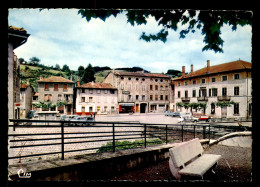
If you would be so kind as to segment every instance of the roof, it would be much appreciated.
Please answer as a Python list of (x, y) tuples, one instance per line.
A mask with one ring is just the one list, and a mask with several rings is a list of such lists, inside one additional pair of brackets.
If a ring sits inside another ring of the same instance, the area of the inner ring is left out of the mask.
[(12, 26), (8, 26), (8, 42), (12, 43), (13, 45), (13, 49), (15, 49), (20, 46), (24, 44), (27, 40), (30, 35), (30, 34), (26, 33), (28, 32), (23, 28), (16, 27)]
[(50, 76), (52, 77), (44, 78), (37, 81), (41, 83), (42, 82), (48, 82), (63, 83), (75, 83), (71, 80), (69, 80), (63, 77), (59, 76)]
[(164, 74), (150, 73), (134, 72), (119, 72), (118, 71), (114, 72), (115, 75), (124, 76), (130, 76), (145, 77), (150, 77), (165, 78), (170, 78), (170, 77)]
[(174, 79), (174, 80), (178, 80), (188, 78), (200, 76), (212, 74), (226, 72), (241, 70), (251, 70), (252, 66), (252, 63), (241, 60), (236, 60), (238, 61), (234, 61), (217, 65), (211, 66), (208, 67), (210, 68), (205, 67), (203, 68), (193, 72), (180, 77)]
[(96, 83), (88, 82), (90, 83), (86, 83), (82, 85), (76, 87), (79, 88), (85, 88), (100, 89), (118, 89), (114, 87), (109, 83)]
[(21, 83), (20, 88), (26, 88), (31, 85), (29, 84), (22, 84)]

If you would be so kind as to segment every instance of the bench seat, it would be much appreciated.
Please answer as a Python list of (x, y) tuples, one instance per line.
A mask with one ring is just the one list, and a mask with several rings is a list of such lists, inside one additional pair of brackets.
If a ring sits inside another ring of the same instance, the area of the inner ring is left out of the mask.
[(199, 176), (203, 177), (204, 173), (209, 170), (212, 166), (214, 166), (221, 157), (221, 155), (207, 154), (203, 154), (203, 155), (199, 157), (195, 160), (193, 161), (184, 168), (180, 170), (179, 169), (179, 174), (184, 175), (195, 176)]

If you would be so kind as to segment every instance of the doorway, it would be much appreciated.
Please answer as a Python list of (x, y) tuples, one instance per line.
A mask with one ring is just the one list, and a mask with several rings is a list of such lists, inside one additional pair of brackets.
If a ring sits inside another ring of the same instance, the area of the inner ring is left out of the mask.
[(141, 103), (140, 106), (140, 113), (145, 113), (146, 111), (147, 104), (145, 103)]

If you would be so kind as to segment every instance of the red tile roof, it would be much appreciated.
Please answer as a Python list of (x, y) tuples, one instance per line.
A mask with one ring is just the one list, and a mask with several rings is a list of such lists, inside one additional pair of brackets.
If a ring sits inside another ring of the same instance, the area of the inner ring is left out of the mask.
[(79, 88), (91, 88), (96, 89), (94, 88), (99, 89), (117, 89), (114, 87), (109, 83), (96, 83), (88, 82), (90, 83), (86, 83), (82, 85), (76, 87)]
[(29, 84), (22, 84), (21, 83), (20, 88), (26, 88), (31, 85)]
[(40, 82), (48, 82), (63, 83), (75, 83), (71, 80), (65, 79), (64, 77), (58, 76), (50, 76), (52, 77), (44, 78), (37, 81)]
[(169, 76), (162, 74), (150, 73), (134, 72), (120, 72), (116, 71), (115, 73), (114, 71), (115, 75), (124, 76), (130, 76), (145, 77), (150, 77), (165, 78), (170, 78)]
[(12, 26), (8, 26), (8, 29), (11, 30), (23, 32), (28, 32), (23, 28), (21, 28)]
[(188, 78), (200, 76), (212, 74), (217, 73), (233, 71), (239, 70), (243, 70), (250, 69), (252, 68), (252, 64), (249, 62), (248, 62), (241, 60), (236, 60), (238, 61), (234, 61), (217, 65), (211, 66), (208, 67), (210, 68), (205, 67), (196, 71), (193, 72), (177, 78), (173, 80), (176, 80)]

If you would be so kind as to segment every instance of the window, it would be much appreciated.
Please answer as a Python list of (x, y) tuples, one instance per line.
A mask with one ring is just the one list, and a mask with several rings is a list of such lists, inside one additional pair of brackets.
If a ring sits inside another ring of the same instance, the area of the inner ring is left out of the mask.
[(155, 90), (158, 90), (158, 85), (155, 85)]
[(240, 75), (238, 74), (234, 74), (234, 79), (240, 79)]
[(136, 95), (136, 100), (139, 100), (139, 95)]
[(67, 90), (68, 85), (66, 84), (64, 84), (63, 89), (64, 91), (68, 91)]
[(161, 84), (160, 89), (161, 90), (163, 90), (163, 86)]
[(153, 95), (150, 95), (150, 101), (153, 101)]
[(185, 81), (185, 85), (188, 85), (188, 81)]
[(45, 93), (44, 98), (45, 103), (47, 100), (47, 102), (52, 100), (52, 94), (46, 94)]
[(61, 101), (62, 99), (62, 95), (60, 94), (58, 94), (58, 101)]
[(142, 85), (142, 91), (145, 91), (145, 85)]
[(101, 92), (101, 90), (97, 90), (97, 94), (100, 94)]
[(140, 78), (136, 78), (136, 81), (140, 80), (138, 79)]
[(239, 87), (234, 87), (234, 95), (237, 95), (238, 97), (239, 93)]
[(165, 100), (168, 101), (168, 95), (165, 95)]
[(121, 77), (121, 80), (124, 80), (124, 77)]
[(180, 86), (180, 82), (179, 81), (177, 85)]
[(153, 90), (153, 85), (150, 85), (150, 90)]
[(227, 81), (227, 76), (225, 75), (223, 76), (222, 77), (222, 81)]
[(181, 95), (179, 90), (178, 93), (178, 98), (180, 98), (180, 94)]
[(155, 95), (155, 101), (158, 101), (158, 95)]
[(201, 83), (205, 83), (205, 79), (201, 79)]
[(131, 95), (128, 95), (128, 101), (130, 101), (132, 97)]
[(222, 88), (222, 96), (227, 96), (227, 88)]
[(142, 81), (145, 81), (145, 78), (142, 78)]
[(110, 94), (115, 94), (115, 90), (110, 90)]
[(89, 102), (93, 102), (93, 97), (89, 97)]
[(209, 89), (209, 97), (211, 97), (211, 93), (212, 89)]
[(58, 84), (54, 84), (54, 91), (58, 91)]
[(146, 100), (145, 99), (145, 95), (142, 95), (142, 101)]
[(108, 90), (104, 90), (104, 93), (107, 94), (108, 92)]
[(196, 90), (192, 90), (192, 96), (195, 97), (196, 97)]
[(160, 82), (163, 82), (163, 79), (160, 79)]
[(163, 100), (163, 95), (160, 95), (160, 100)]
[(83, 106), (82, 105), (81, 112), (85, 112), (85, 107)]
[(217, 96), (217, 88), (212, 88), (212, 96)]
[(128, 77), (128, 80), (131, 80), (131, 77)]
[(216, 78), (214, 76), (212, 79), (211, 77), (211, 82), (216, 82)]
[(192, 83), (195, 84), (196, 84), (196, 80), (193, 80)]
[(49, 90), (49, 86), (48, 83), (45, 83), (44, 90)]
[(158, 79), (155, 79), (155, 82), (158, 82)]
[(165, 90), (168, 90), (168, 86), (165, 86)]
[(89, 89), (89, 93), (92, 94), (93, 94), (93, 89)]
[(81, 97), (81, 102), (85, 102), (85, 97)]
[(188, 96), (188, 90), (185, 90), (185, 98), (189, 97)]
[(82, 93), (85, 93), (85, 89), (82, 89)]
[(234, 114), (239, 114), (239, 103), (235, 103), (234, 106)]

